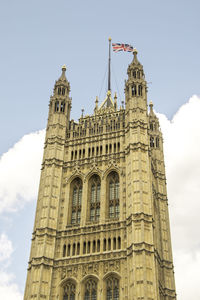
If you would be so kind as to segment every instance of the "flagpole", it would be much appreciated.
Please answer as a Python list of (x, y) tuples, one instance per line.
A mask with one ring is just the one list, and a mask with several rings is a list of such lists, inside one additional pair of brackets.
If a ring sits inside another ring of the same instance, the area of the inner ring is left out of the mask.
[(111, 38), (109, 37), (108, 41), (109, 39), (109, 53), (108, 68), (108, 91), (111, 91)]

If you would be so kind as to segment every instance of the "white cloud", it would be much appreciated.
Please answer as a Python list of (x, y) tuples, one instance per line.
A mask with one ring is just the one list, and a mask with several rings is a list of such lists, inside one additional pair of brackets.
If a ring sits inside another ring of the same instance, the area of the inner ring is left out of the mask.
[(0, 298), (4, 300), (22, 300), (23, 297), (17, 285), (18, 284), (13, 283), (14, 276), (5, 272), (6, 271), (0, 271)]
[(0, 213), (7, 211), (15, 211), (22, 207), (24, 203), (36, 199), (39, 182), (40, 167), (42, 160), (42, 151), (44, 142), (44, 138), (45, 130), (33, 133), (26, 135), (18, 142), (7, 152), (3, 154), (0, 160)]
[(172, 242), (174, 257), (175, 271), (178, 299), (185, 300), (190, 298), (197, 300), (200, 298), (200, 289), (199, 285), (200, 271), (200, 234), (199, 236), (200, 220), (199, 216), (200, 208), (200, 120), (200, 98), (197, 96), (192, 96), (186, 104), (182, 106), (170, 121), (163, 115), (158, 114), (164, 139), (164, 147), (168, 192), (172, 238)]
[(13, 251), (13, 249), (11, 241), (7, 238), (6, 234), (2, 233), (0, 237), (0, 263), (4, 262), (5, 261), (10, 258), (11, 255)]
[(0, 299), (7, 300), (22, 300), (22, 295), (16, 283), (14, 283), (15, 277), (15, 276), (7, 271), (7, 267), (10, 263), (11, 255), (13, 251), (12, 243), (5, 234), (1, 234), (0, 239)]

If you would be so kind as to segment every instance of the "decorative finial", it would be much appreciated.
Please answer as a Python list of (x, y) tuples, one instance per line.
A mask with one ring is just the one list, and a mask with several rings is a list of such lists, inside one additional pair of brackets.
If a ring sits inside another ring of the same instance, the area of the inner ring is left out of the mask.
[(108, 39), (110, 42), (112, 40), (110, 36)]
[(68, 80), (66, 78), (65, 71), (66, 73), (66, 65), (63, 65), (62, 68), (62, 73), (59, 79), (59, 80), (64, 81)]
[(117, 95), (115, 91), (114, 98), (114, 105), (116, 111), (117, 109)]
[(153, 102), (151, 100), (149, 104), (150, 110), (150, 112), (153, 112)]
[(138, 52), (136, 48), (135, 47), (133, 50), (133, 55), (134, 53), (137, 54)]
[(62, 67), (62, 71), (66, 71), (66, 68), (67, 70), (65, 63)]
[(96, 109), (98, 109), (98, 96), (96, 96), (95, 105)]
[(83, 118), (84, 110), (83, 108), (81, 109), (82, 113), (81, 117)]
[(139, 63), (137, 58), (137, 54), (138, 52), (136, 48), (135, 49), (134, 47), (133, 52), (134, 57), (133, 62), (137, 64)]

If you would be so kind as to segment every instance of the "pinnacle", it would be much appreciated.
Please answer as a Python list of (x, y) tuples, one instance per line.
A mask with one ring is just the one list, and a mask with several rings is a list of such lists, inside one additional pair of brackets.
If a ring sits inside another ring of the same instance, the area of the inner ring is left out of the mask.
[(59, 80), (63, 81), (67, 81), (65, 73), (67, 68), (66, 67), (65, 63), (62, 67), (62, 73), (59, 79)]

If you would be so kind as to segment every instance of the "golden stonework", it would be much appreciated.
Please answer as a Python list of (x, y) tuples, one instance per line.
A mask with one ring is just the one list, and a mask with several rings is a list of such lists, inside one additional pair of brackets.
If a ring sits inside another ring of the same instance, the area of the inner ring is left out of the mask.
[(24, 300), (143, 300), (176, 300), (168, 210), (162, 134), (160, 130), (159, 121), (153, 110), (153, 102), (149, 104), (151, 110), (147, 110), (147, 84), (142, 66), (137, 57), (137, 49), (133, 50), (134, 57), (127, 70), (128, 78), (125, 82), (125, 104), (118, 108), (116, 93), (113, 100), (109, 89), (105, 99), (99, 106), (99, 99), (95, 100), (94, 115), (82, 115), (77, 122), (70, 118), (71, 108), (70, 85), (65, 75), (66, 65), (62, 67), (61, 77), (56, 81), (50, 102), (38, 198)]

